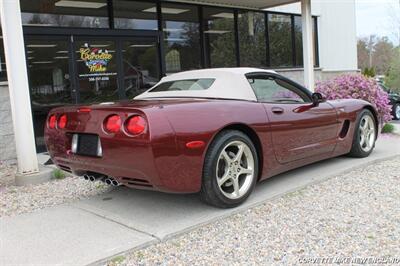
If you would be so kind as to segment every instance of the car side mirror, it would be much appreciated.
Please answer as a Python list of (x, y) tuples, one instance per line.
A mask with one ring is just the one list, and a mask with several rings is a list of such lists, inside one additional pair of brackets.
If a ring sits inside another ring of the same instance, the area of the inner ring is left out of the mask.
[(322, 95), (321, 93), (316, 92), (314, 93), (313, 93), (311, 97), (312, 97), (312, 100), (313, 106), (317, 106), (321, 103), (325, 101), (325, 99)]

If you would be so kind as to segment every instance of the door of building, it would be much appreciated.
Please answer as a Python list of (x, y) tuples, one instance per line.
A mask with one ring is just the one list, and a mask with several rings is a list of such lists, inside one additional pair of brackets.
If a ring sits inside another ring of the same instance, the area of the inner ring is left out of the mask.
[(158, 58), (157, 37), (140, 37), (123, 36), (101, 37), (72, 35), (62, 36), (36, 36), (25, 36), (27, 64), (30, 88), (35, 137), (38, 153), (46, 150), (43, 137), (45, 123), (48, 112), (54, 107), (77, 104), (87, 104), (131, 98), (139, 94), (156, 83), (160, 77)]

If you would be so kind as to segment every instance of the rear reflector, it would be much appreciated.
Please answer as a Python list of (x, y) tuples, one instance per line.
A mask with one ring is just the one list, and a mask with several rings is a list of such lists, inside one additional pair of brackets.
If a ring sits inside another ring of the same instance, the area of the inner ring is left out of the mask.
[(57, 115), (51, 115), (49, 118), (48, 122), (48, 126), (50, 129), (54, 129), (56, 125), (56, 119), (57, 121), (56, 116)]
[(79, 108), (78, 111), (78, 112), (85, 113), (91, 112), (91, 109), (87, 107), (81, 107), (83, 108)]
[(136, 115), (127, 119), (127, 120), (125, 123), (125, 129), (128, 134), (137, 135), (142, 133), (145, 131), (147, 124), (146, 120), (142, 117), (138, 115)]
[(104, 130), (108, 133), (116, 133), (120, 131), (121, 125), (121, 119), (119, 115), (110, 115), (112, 116), (108, 116), (104, 121), (103, 127), (104, 125)]
[(203, 141), (192, 141), (187, 143), (186, 142), (186, 147), (190, 149), (194, 149), (201, 148), (205, 146), (205, 142)]
[(58, 120), (58, 128), (60, 129), (64, 129), (66, 127), (67, 123), (67, 116), (68, 115), (64, 114), (60, 116)]

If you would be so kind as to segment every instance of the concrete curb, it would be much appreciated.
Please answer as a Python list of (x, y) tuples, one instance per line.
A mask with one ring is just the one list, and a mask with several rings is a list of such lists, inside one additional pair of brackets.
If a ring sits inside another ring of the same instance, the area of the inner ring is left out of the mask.
[(38, 184), (50, 181), (52, 178), (52, 172), (56, 169), (51, 167), (46, 167), (40, 166), (39, 168), (39, 172), (37, 173), (25, 175), (26, 174), (19, 174), (17, 173), (15, 177), (15, 184), (18, 186), (23, 186), (33, 184)]

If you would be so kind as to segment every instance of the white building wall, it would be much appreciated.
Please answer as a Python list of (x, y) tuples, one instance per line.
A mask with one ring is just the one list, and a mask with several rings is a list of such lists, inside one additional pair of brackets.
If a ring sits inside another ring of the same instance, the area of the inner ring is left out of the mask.
[[(357, 63), (357, 48), (356, 25), (355, 0), (312, 0), (312, 13), (318, 17), (319, 54), (320, 66), (324, 72), (350, 72), (358, 70)], [(300, 14), (301, 11), (299, 3), (269, 9), (267, 10), (294, 13)]]
[(12, 119), (11, 110), (10, 100), (8, 86), (7, 82), (0, 82), (0, 165), (5, 164), (12, 164), (16, 163), (16, 151), (14, 135)]

